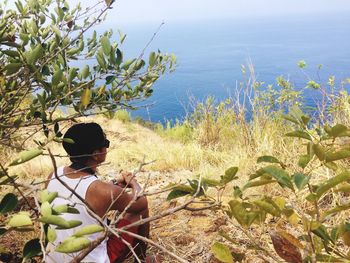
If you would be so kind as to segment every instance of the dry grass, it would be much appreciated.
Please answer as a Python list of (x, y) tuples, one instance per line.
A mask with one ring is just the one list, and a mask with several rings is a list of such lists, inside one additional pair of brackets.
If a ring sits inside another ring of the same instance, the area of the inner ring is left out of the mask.
[[(305, 146), (300, 139), (285, 138), (284, 134), (293, 128), (280, 119), (273, 119), (266, 116), (261, 116), (250, 123), (237, 123), (217, 129), (210, 127), (212, 132), (220, 131), (215, 137), (216, 143), (202, 145), (204, 131), (198, 131), (194, 134), (202, 138), (192, 137), (191, 141), (183, 143), (181, 139), (161, 133), (157, 133), (136, 123), (122, 121), (100, 117), (82, 119), (82, 121), (95, 121), (102, 126), (111, 142), (111, 146), (107, 156), (107, 165), (101, 166), (99, 170), (102, 176), (113, 176), (120, 170), (131, 170), (137, 167), (142, 160), (155, 162), (145, 167), (145, 172), (139, 175), (139, 179), (142, 183), (150, 176), (149, 189), (153, 190), (161, 188), (171, 183), (183, 182), (200, 174), (205, 177), (214, 179), (221, 175), (228, 168), (234, 166), (239, 167), (239, 179), (234, 184), (242, 185), (248, 178), (260, 165), (256, 164), (257, 157), (264, 155), (274, 155), (287, 165), (291, 171), (298, 171), (296, 156), (305, 150)], [(246, 262), (263, 262), (258, 252), (246, 250), (251, 244), (251, 240), (241, 231), (236, 222), (230, 221), (219, 211), (213, 211), (193, 212), (183, 211), (152, 223), (152, 238), (172, 251), (182, 256), (191, 262), (217, 262), (213, 257), (210, 251), (211, 244), (216, 240), (225, 241), (217, 235), (217, 231), (221, 230), (228, 234), (236, 240), (236, 244), (231, 246), (235, 252), (246, 252)], [(28, 182), (34, 179), (39, 180), (45, 179), (52, 169), (52, 163), (46, 155), (35, 159), (10, 171), (20, 175), (20, 180)], [(276, 196), (286, 197), (290, 203), (301, 209), (307, 210), (308, 204), (299, 202), (307, 192), (301, 192), (294, 196), (289, 196), (288, 192), (278, 187), (271, 188), (270, 185), (253, 189), (252, 193), (268, 192)], [(250, 231), (252, 238), (260, 244), (272, 250), (271, 243), (266, 226), (254, 226)], [(171, 207), (174, 203), (166, 202), (166, 192), (158, 196), (150, 198), (151, 213), (156, 214)], [(313, 174), (319, 181), (329, 178), (335, 174), (327, 169), (316, 169)], [(55, 154), (64, 154), (62, 147), (53, 143), (50, 147)], [(16, 153), (4, 151), (2, 161), (11, 160)], [(229, 201), (232, 197), (232, 189), (228, 189), (222, 200)], [(69, 164), (69, 159), (65, 158), (57, 158), (59, 165)], [(325, 206), (333, 206), (339, 199), (325, 200)], [(164, 262), (174, 262), (171, 258), (163, 254)], [(292, 233), (297, 229), (287, 229)], [(151, 252), (158, 252), (152, 247)]]

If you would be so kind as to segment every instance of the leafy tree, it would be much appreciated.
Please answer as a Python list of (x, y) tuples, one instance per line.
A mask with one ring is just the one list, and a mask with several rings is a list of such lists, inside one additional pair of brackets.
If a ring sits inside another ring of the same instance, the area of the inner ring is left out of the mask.
[[(95, 6), (84, 9), (80, 4), (72, 8), (66, 0), (30, 0), (23, 2), (19, 0), (14, 3), (16, 8), (7, 7), (6, 2), (0, 5), (0, 144), (12, 147), (22, 148), (22, 141), (14, 140), (17, 130), (23, 127), (32, 127), (37, 132), (39, 126), (48, 138), (50, 129), (55, 124), (54, 135), (60, 137), (57, 125), (60, 121), (104, 111), (112, 111), (125, 107), (131, 107), (134, 102), (149, 97), (153, 92), (152, 85), (167, 69), (174, 70), (175, 60), (174, 55), (163, 54), (159, 51), (149, 53), (148, 63), (143, 59), (142, 54), (137, 58), (125, 59), (121, 48), (126, 36), (119, 31), (119, 41), (114, 41), (113, 32), (109, 30), (100, 35), (95, 31), (91, 32), (91, 28), (103, 20), (113, 1), (99, 1)], [(68, 115), (61, 115), (60, 111), (65, 111)], [(41, 146), (42, 142), (36, 142)]]
[[(121, 108), (133, 108), (135, 102), (143, 100), (153, 94), (152, 86), (163, 73), (174, 70), (176, 60), (174, 55), (163, 54), (159, 51), (150, 53), (146, 62), (143, 56), (143, 51), (139, 57), (128, 59), (123, 56), (122, 45), (126, 36), (119, 31), (119, 40), (115, 41), (112, 30), (99, 34), (91, 28), (102, 22), (113, 1), (99, 1), (92, 7), (84, 8), (79, 4), (71, 8), (66, 0), (18, 0), (8, 6), (7, 1), (0, 4), (0, 146), (5, 149), (12, 148), (22, 150), (16, 159), (6, 164), (0, 161), (0, 185), (17, 190), (4, 195), (0, 202), (0, 213), (4, 220), (0, 225), (0, 235), (12, 230), (31, 231), (35, 222), (49, 225), (46, 238), (50, 241), (55, 240), (55, 231), (53, 227), (68, 228), (76, 227), (80, 223), (67, 221), (59, 216), (63, 213), (77, 213), (74, 208), (65, 206), (53, 208), (50, 204), (57, 194), (40, 191), (32, 185), (19, 184), (16, 179), (8, 174), (9, 167), (21, 164), (42, 154), (46, 150), (45, 145), (52, 140), (61, 142), (60, 122), (92, 114), (115, 111)], [(66, 253), (83, 249), (91, 245), (84, 236), (96, 232), (103, 231), (104, 227), (92, 226), (88, 229), (81, 229), (79, 235), (56, 249)], [(23, 248), (23, 259), (30, 258), (44, 251), (43, 245), (43, 237), (29, 241)], [(19, 194), (32, 208), (31, 212), (14, 212), (19, 200), (15, 192)], [(24, 192), (29, 189), (37, 193), (35, 206), (31, 205)], [(27, 150), (25, 142), (31, 140), (38, 144), (36, 148)], [(39, 132), (43, 132), (47, 138), (40, 141), (32, 137)]]
[[(207, 195), (207, 188), (216, 188), (219, 203), (224, 189), (231, 189), (233, 194), (230, 201), (221, 203), (221, 209), (232, 219), (236, 222), (240, 230), (249, 238), (250, 242), (247, 247), (273, 260), (277, 259), (271, 248), (259, 243), (253, 235), (253, 231), (258, 232), (269, 233), (274, 250), (281, 258), (287, 262), (346, 262), (350, 260), (348, 252), (350, 244), (350, 224), (347, 218), (350, 207), (348, 197), (350, 190), (350, 173), (349, 166), (346, 161), (350, 156), (350, 148), (344, 142), (350, 135), (350, 128), (340, 123), (330, 126), (318, 126), (310, 123), (310, 118), (295, 105), (284, 118), (294, 127), (293, 131), (286, 133), (286, 136), (300, 140), (304, 146), (299, 155), (286, 163), (275, 156), (265, 155), (257, 159), (258, 169), (248, 176), (249, 178), (233, 185), (228, 183), (238, 178), (237, 174), (238, 168), (234, 167), (227, 170), (220, 180), (202, 179), (200, 183), (203, 190), (202, 195)], [(216, 242), (211, 249), (215, 257), (222, 262), (242, 261), (245, 255), (231, 251), (230, 247), (225, 244)], [(167, 198), (171, 199), (190, 194), (195, 190), (191, 187), (194, 183), (189, 181), (189, 185), (183, 185), (172, 190)], [(236, 239), (223, 231), (218, 233), (228, 243), (233, 245), (237, 243)]]

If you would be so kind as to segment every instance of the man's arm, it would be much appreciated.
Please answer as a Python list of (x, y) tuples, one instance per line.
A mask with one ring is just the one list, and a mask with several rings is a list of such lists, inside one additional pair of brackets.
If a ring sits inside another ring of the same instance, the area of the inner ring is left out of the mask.
[[(140, 186), (135, 179), (131, 179), (128, 184), (131, 188), (131, 192), (126, 192), (125, 189), (119, 186), (104, 182), (100, 181), (96, 181), (91, 184), (87, 192), (86, 196), (86, 200), (93, 209), (95, 213), (102, 217), (106, 213), (108, 209), (113, 210), (117, 210), (121, 212), (125, 210), (129, 203), (133, 201), (135, 197), (141, 190)], [(139, 197), (127, 210), (128, 213), (137, 213), (143, 210), (147, 209), (148, 206), (146, 197)]]

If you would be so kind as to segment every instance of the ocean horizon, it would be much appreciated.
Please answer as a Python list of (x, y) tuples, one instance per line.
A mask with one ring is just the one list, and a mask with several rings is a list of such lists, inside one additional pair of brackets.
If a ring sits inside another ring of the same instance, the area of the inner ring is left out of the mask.
[[(139, 116), (146, 120), (157, 122), (163, 122), (167, 120), (182, 120), (190, 110), (189, 105), (189, 97), (201, 101), (210, 96), (214, 96), (218, 101), (231, 96), (239, 83), (245, 80), (241, 70), (242, 65), (253, 64), (256, 80), (263, 83), (275, 85), (277, 76), (282, 76), (290, 80), (297, 90), (304, 88), (310, 79), (314, 80), (322, 84), (326, 84), (330, 76), (335, 76), (337, 85), (340, 86), (340, 81), (350, 76), (350, 18), (343, 13), (309, 16), (291, 17), (265, 17), (253, 19), (228, 19), (187, 23), (165, 23), (161, 28), (154, 39), (146, 50), (144, 59), (148, 59), (147, 53), (158, 49), (165, 53), (174, 53), (177, 57), (178, 65), (175, 72), (164, 75), (155, 83), (153, 95), (141, 104), (147, 106), (131, 112), (133, 117)], [(128, 35), (123, 49), (127, 57), (138, 56), (156, 31), (159, 24), (136, 25), (119, 28)], [(317, 101), (317, 96), (313, 97), (316, 92), (308, 91), (305, 94), (305, 104), (312, 107)], [(303, 73), (297, 65), (300, 60), (306, 61), (307, 66)]]

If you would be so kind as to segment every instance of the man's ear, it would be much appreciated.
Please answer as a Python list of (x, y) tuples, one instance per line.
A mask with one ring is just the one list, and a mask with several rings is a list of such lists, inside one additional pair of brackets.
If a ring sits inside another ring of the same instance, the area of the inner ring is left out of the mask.
[(94, 152), (93, 150), (92, 156), (90, 157), (92, 157), (94, 161), (98, 161), (99, 155), (100, 155), (100, 151), (99, 150), (95, 150)]

